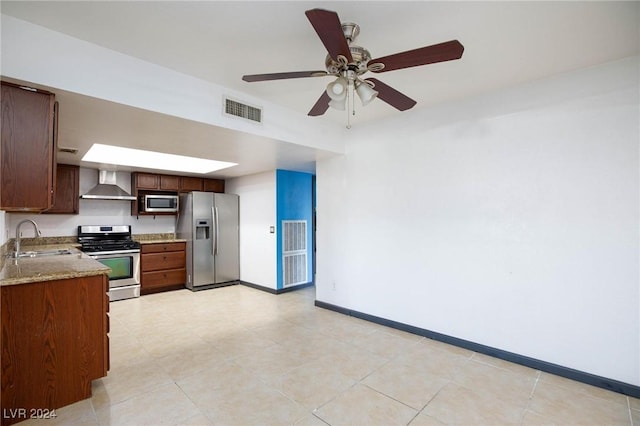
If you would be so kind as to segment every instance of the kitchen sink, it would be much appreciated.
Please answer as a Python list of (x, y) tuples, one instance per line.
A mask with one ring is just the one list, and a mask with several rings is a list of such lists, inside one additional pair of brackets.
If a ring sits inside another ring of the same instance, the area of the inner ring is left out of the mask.
[(78, 253), (69, 249), (54, 249), (50, 250), (25, 251), (23, 251), (16, 255), (16, 253), (10, 253), (7, 257), (16, 258), (23, 258), (27, 257), (31, 258), (51, 256), (67, 255)]

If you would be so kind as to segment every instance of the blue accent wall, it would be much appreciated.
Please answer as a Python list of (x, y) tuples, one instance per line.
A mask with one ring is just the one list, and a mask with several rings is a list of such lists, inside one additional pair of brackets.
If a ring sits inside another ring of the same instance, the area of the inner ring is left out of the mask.
[(313, 188), (313, 175), (308, 173), (280, 170), (276, 170), (276, 214), (277, 254), (277, 289), (283, 289), (282, 238), (282, 220), (307, 220), (307, 273), (308, 283), (313, 280)]

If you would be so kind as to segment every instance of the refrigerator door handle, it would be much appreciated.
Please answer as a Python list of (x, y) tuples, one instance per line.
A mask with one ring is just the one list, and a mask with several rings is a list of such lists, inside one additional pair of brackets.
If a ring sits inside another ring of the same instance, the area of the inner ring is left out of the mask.
[(215, 223), (215, 248), (214, 255), (218, 255), (218, 248), (219, 228), (218, 211), (217, 206), (213, 208), (215, 215), (214, 213)]
[(216, 214), (215, 207), (211, 206), (212, 221), (214, 222), (214, 226), (212, 238), (212, 254), (214, 257), (217, 253), (217, 219)]

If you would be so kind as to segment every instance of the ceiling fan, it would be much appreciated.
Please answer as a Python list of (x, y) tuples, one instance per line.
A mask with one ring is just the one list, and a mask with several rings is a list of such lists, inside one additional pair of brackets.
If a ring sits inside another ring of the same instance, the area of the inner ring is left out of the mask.
[(310, 77), (336, 76), (336, 80), (328, 84), (327, 89), (318, 100), (309, 112), (308, 116), (318, 116), (324, 114), (330, 106), (340, 110), (345, 110), (347, 102), (353, 102), (354, 91), (360, 98), (364, 106), (377, 97), (400, 111), (409, 110), (417, 102), (375, 78), (360, 78), (367, 71), (378, 73), (458, 59), (461, 58), (464, 48), (459, 41), (453, 40), (438, 44), (372, 59), (368, 50), (353, 43), (360, 32), (359, 25), (352, 23), (341, 23), (337, 13), (332, 11), (321, 9), (311, 9), (305, 13), (328, 52), (325, 62), (326, 70), (302, 71), (264, 74), (244, 75), (241, 79), (250, 82)]

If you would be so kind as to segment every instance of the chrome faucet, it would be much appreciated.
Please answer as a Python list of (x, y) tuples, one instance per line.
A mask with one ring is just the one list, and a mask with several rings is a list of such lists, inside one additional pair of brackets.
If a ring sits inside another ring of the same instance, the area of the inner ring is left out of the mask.
[(21, 235), (20, 230), (22, 224), (29, 222), (33, 225), (35, 237), (41, 236), (41, 231), (40, 231), (36, 222), (30, 219), (25, 219), (17, 224), (16, 228), (15, 249), (15, 257), (18, 258), (20, 254), (21, 239)]

